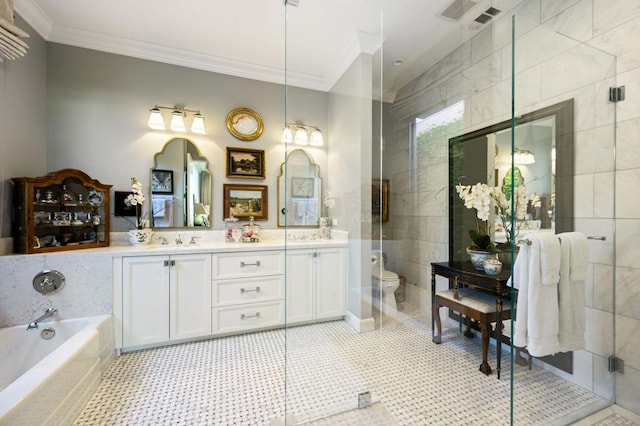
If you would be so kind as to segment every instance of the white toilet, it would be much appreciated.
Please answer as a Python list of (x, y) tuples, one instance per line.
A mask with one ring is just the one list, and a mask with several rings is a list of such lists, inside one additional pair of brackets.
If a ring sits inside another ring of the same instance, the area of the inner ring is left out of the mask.
[(379, 299), (380, 295), (380, 287), (382, 287), (382, 299), (380, 304), (380, 308), (383, 314), (392, 314), (397, 313), (397, 307), (394, 293), (398, 287), (400, 283), (398, 275), (394, 272), (385, 270), (384, 265), (385, 261), (384, 254), (378, 251), (374, 251), (371, 256), (372, 268), (372, 291), (375, 299)]

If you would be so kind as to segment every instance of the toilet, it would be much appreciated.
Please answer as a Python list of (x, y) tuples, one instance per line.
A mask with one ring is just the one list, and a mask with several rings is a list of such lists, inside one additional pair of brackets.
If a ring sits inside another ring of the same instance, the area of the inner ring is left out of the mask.
[(385, 262), (385, 255), (378, 251), (374, 251), (371, 256), (372, 270), (372, 290), (374, 299), (379, 299), (380, 291), (380, 287), (382, 287), (382, 299), (380, 305), (380, 309), (383, 313), (392, 314), (397, 312), (397, 306), (394, 292), (398, 287), (400, 283), (399, 276), (394, 272), (385, 270), (384, 266)]

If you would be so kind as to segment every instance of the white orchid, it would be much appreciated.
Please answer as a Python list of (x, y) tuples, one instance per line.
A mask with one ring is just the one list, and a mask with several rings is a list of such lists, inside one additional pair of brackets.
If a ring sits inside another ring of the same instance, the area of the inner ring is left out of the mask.
[[(502, 229), (505, 231), (507, 243), (511, 242), (510, 226), (512, 213), (511, 212), (512, 203), (506, 197), (500, 188), (494, 187), (490, 187), (484, 183), (477, 183), (474, 185), (456, 185), (456, 190), (459, 196), (464, 202), (465, 207), (469, 209), (476, 209), (476, 213), (477, 219), (482, 222), (477, 223), (477, 231), (470, 231), (470, 233), (475, 245), (479, 246), (477, 237), (484, 237), (483, 246), (487, 246), (479, 248), (489, 249), (486, 237), (488, 229), (487, 222), (494, 208), (501, 221)], [(515, 219), (522, 220), (525, 218), (528, 200), (526, 194), (526, 188), (523, 186), (517, 186), (514, 191), (515, 203)]]
[(135, 177), (131, 177), (131, 185), (132, 193), (127, 196), (124, 201), (126, 206), (134, 206), (136, 211), (136, 228), (141, 229), (148, 226), (148, 220), (142, 218), (142, 209), (145, 198), (142, 185)]

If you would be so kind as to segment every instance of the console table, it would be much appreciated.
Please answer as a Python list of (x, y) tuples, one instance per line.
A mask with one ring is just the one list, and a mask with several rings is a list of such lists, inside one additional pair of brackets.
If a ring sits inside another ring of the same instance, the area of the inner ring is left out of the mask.
[[(432, 301), (432, 338), (434, 343), (441, 344), (441, 327), (439, 313), (439, 307), (445, 306), (478, 320), (482, 318), (481, 328), (483, 340), (483, 361), (479, 370), (486, 374), (491, 374), (491, 369), (487, 361), (488, 346), (491, 329), (490, 322), (496, 322), (495, 333), (497, 344), (497, 377), (500, 378), (502, 320), (510, 317), (511, 311), (503, 306), (503, 298), (509, 296), (510, 288), (506, 285), (511, 273), (507, 268), (497, 275), (489, 275), (474, 268), (470, 262), (443, 262), (439, 263), (431, 263), (432, 273), (431, 291)], [(495, 309), (490, 312), (479, 312), (475, 307), (464, 304), (458, 294), (462, 287), (468, 287), (480, 289), (486, 294), (495, 297)], [(453, 281), (453, 292), (445, 297), (436, 296), (436, 275), (444, 277)], [(437, 322), (439, 334), (435, 333), (434, 321)]]

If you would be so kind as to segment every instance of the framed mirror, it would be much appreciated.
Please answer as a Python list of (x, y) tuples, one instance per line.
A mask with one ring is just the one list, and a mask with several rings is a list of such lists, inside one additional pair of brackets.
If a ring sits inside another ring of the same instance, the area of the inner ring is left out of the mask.
[(185, 138), (173, 138), (166, 143), (161, 152), (154, 154), (154, 166), (151, 172), (151, 186), (150, 190), (151, 198), (151, 227), (158, 228), (211, 227), (210, 217), (212, 206), (212, 182), (207, 158), (203, 156), (193, 142)]
[[(566, 101), (517, 117), (515, 121), (514, 143), (515, 147), (513, 182), (511, 182), (511, 120), (506, 121), (449, 139), (449, 260), (453, 262), (469, 260), (465, 250), (470, 244), (469, 230), (476, 228), (476, 211), (465, 207), (454, 187), (459, 184), (468, 185), (482, 183), (501, 188), (502, 193), (510, 194), (512, 186), (523, 187), (526, 192), (526, 213), (524, 219), (516, 222), (516, 231), (521, 235), (533, 232), (565, 232), (573, 230), (573, 193), (574, 157), (573, 98)], [(496, 212), (491, 212), (489, 219), (489, 231), (492, 241), (499, 243), (506, 241), (504, 223)]]
[(278, 227), (318, 227), (321, 214), (321, 179), (319, 175), (319, 168), (303, 149), (297, 149), (290, 152), (281, 166), (281, 172), (278, 178)]

